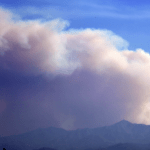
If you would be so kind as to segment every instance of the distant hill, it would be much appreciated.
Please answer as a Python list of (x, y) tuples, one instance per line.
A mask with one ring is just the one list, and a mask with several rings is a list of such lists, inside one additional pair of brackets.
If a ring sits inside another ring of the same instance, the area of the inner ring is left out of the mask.
[(118, 144), (104, 148), (100, 148), (96, 150), (150, 150), (150, 145), (143, 144), (145, 145), (141, 144), (137, 144), (129, 143), (123, 143), (125, 144), (119, 143), (121, 144)]
[[(148, 147), (146, 146), (150, 144), (150, 126), (141, 124), (133, 124), (125, 120), (124, 120), (112, 125), (98, 128), (88, 129), (89, 128), (84, 129), (80, 129), (71, 131), (67, 131), (63, 129), (59, 128), (50, 127), (48, 128), (42, 128), (29, 132), (23, 134), (5, 137), (1, 137), (0, 140), (0, 149), (2, 145), (11, 145), (17, 150), (29, 150), (38, 149), (44, 147), (60, 150), (83, 150), (87, 149), (96, 150), (104, 148), (107, 150), (113, 150), (113, 149), (115, 145), (115, 150), (117, 150), (117, 147), (121, 146), (120, 150), (124, 150), (125, 146), (129, 149), (137, 146), (139, 148), (138, 144), (142, 145), (142, 147), (146, 148)], [(5, 149), (8, 150), (10, 149)]]
[(32, 149), (35, 150), (56, 150), (56, 149), (45, 147), (44, 147), (37, 149)]

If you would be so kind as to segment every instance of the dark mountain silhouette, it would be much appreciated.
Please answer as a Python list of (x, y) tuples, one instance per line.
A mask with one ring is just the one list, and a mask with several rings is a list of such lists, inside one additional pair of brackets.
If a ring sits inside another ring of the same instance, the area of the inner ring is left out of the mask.
[(37, 149), (32, 149), (35, 150), (56, 150), (56, 149), (45, 147), (44, 147)]
[(11, 145), (13, 150), (13, 146), (16, 150), (29, 150), (38, 149), (42, 147), (44, 148), (45, 147), (53, 149), (62, 150), (83, 150), (87, 149), (96, 150), (104, 148), (107, 150), (113, 150), (114, 146), (116, 148), (115, 150), (119, 149), (118, 147), (122, 147), (121, 149), (133, 149), (137, 147), (140, 148), (139, 143), (141, 144), (141, 147), (146, 148), (150, 145), (150, 126), (141, 124), (134, 124), (129, 122), (125, 120), (123, 120), (119, 122), (110, 126), (107, 126), (98, 128), (88, 129), (89, 128), (84, 129), (80, 129), (71, 131), (67, 131), (63, 129), (59, 128), (52, 127), (46, 128), (42, 128), (29, 132), (23, 134), (5, 137), (1, 137), (0, 140), (0, 148), (4, 145)]
[(18, 145), (6, 144), (1, 144), (0, 147), (1, 150), (21, 150), (19, 146)]
[(118, 144), (104, 148), (100, 148), (96, 150), (150, 150), (150, 149), (149, 145), (139, 144), (127, 143), (123, 143), (125, 144), (119, 143), (121, 144)]

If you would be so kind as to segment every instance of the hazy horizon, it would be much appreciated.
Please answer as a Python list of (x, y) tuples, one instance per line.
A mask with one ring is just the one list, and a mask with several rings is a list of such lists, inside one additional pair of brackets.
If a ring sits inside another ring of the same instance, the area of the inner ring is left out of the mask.
[[(4, 138), (2, 137), (10, 137), (8, 136), (12, 137), (11, 136), (21, 135), (29, 133), (32, 133), (36, 131), (41, 130), (42, 131), (43, 129), (43, 132), (46, 128), (46, 130), (51, 128), (51, 129), (55, 128), (56, 129), (62, 129), (66, 131), (75, 131), (87, 129), (97, 129), (105, 127), (111, 127), (115, 125), (118, 125), (119, 124), (121, 128), (121, 125), (125, 126), (129, 123), (129, 124), (136, 125), (143, 125), (147, 127), (148, 126), (150, 126), (150, 125), (142, 124), (138, 123), (140, 124), (136, 123), (130, 122), (127, 120), (123, 120), (125, 119), (121, 120), (112, 124), (108, 125), (101, 126), (97, 127), (89, 128), (84, 128), (70, 129), (63, 129), (65, 128), (51, 126), (47, 127), (41, 127), (31, 130), (26, 131), (28, 132), (24, 132), (17, 134), (2, 136), (0, 136), (0, 137)], [(127, 126), (127, 127), (131, 127), (129, 126)]]

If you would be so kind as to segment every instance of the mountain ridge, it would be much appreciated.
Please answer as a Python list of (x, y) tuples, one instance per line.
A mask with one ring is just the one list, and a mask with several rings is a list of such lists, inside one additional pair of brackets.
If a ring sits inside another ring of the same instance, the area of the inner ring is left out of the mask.
[(42, 147), (48, 147), (59, 150), (69, 150), (73, 149), (82, 150), (90, 148), (94, 149), (101, 148), (99, 147), (104, 148), (121, 143), (127, 143), (140, 144), (138, 143), (145, 144), (150, 144), (150, 125), (134, 124), (125, 120), (121, 121), (109, 126), (100, 127), (96, 128), (88, 128), (73, 130), (68, 131), (64, 129), (60, 128), (51, 127), (45, 128), (39, 128), (35, 130), (28, 132), (22, 134), (9, 136), (0, 138), (0, 146), (5, 144), (16, 145), (21, 150), (27, 150), (38, 149)]
[[(31, 133), (37, 131), (48, 129), (55, 129), (53, 130), (58, 129), (58, 130), (61, 129), (59, 130), (72, 131), (82, 130), (91, 129), (104, 128), (104, 127), (115, 126), (115, 125), (125, 123), (135, 124), (137, 123), (132, 123), (128, 121), (123, 119), (124, 120), (122, 120), (111, 125), (104, 126), (100, 127), (90, 128), (80, 128), (73, 130), (67, 130), (62, 128), (50, 126), (51, 127), (41, 128), (41, 127), (34, 130), (29, 131), (18, 134), (7, 136), (1, 136), (0, 134), (0, 138), (9, 137), (14, 136), (18, 136), (23, 135), (29, 133)], [(140, 124), (137, 125), (141, 125), (150, 126), (150, 125)]]

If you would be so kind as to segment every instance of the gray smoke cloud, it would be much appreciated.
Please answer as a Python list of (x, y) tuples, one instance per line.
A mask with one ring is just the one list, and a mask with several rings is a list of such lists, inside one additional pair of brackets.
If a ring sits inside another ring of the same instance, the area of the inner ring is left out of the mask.
[(122, 38), (110, 31), (97, 29), (89, 29), (79, 30), (73, 29), (65, 31), (65, 27), (68, 26), (68, 22), (58, 19), (43, 23), (39, 21), (30, 21), (26, 22), (20, 21), (14, 21), (12, 18), (13, 15), (5, 10), (0, 10), (0, 61), (1, 79), (0, 116), (2, 123), (0, 127), (4, 135), (24, 132), (39, 127), (55, 126), (67, 129), (72, 129), (88, 127), (95, 127), (112, 124), (122, 119), (126, 119), (132, 122), (150, 124), (150, 104), (149, 100), (150, 82), (150, 55), (141, 49), (134, 50), (128, 50), (128, 43)]

